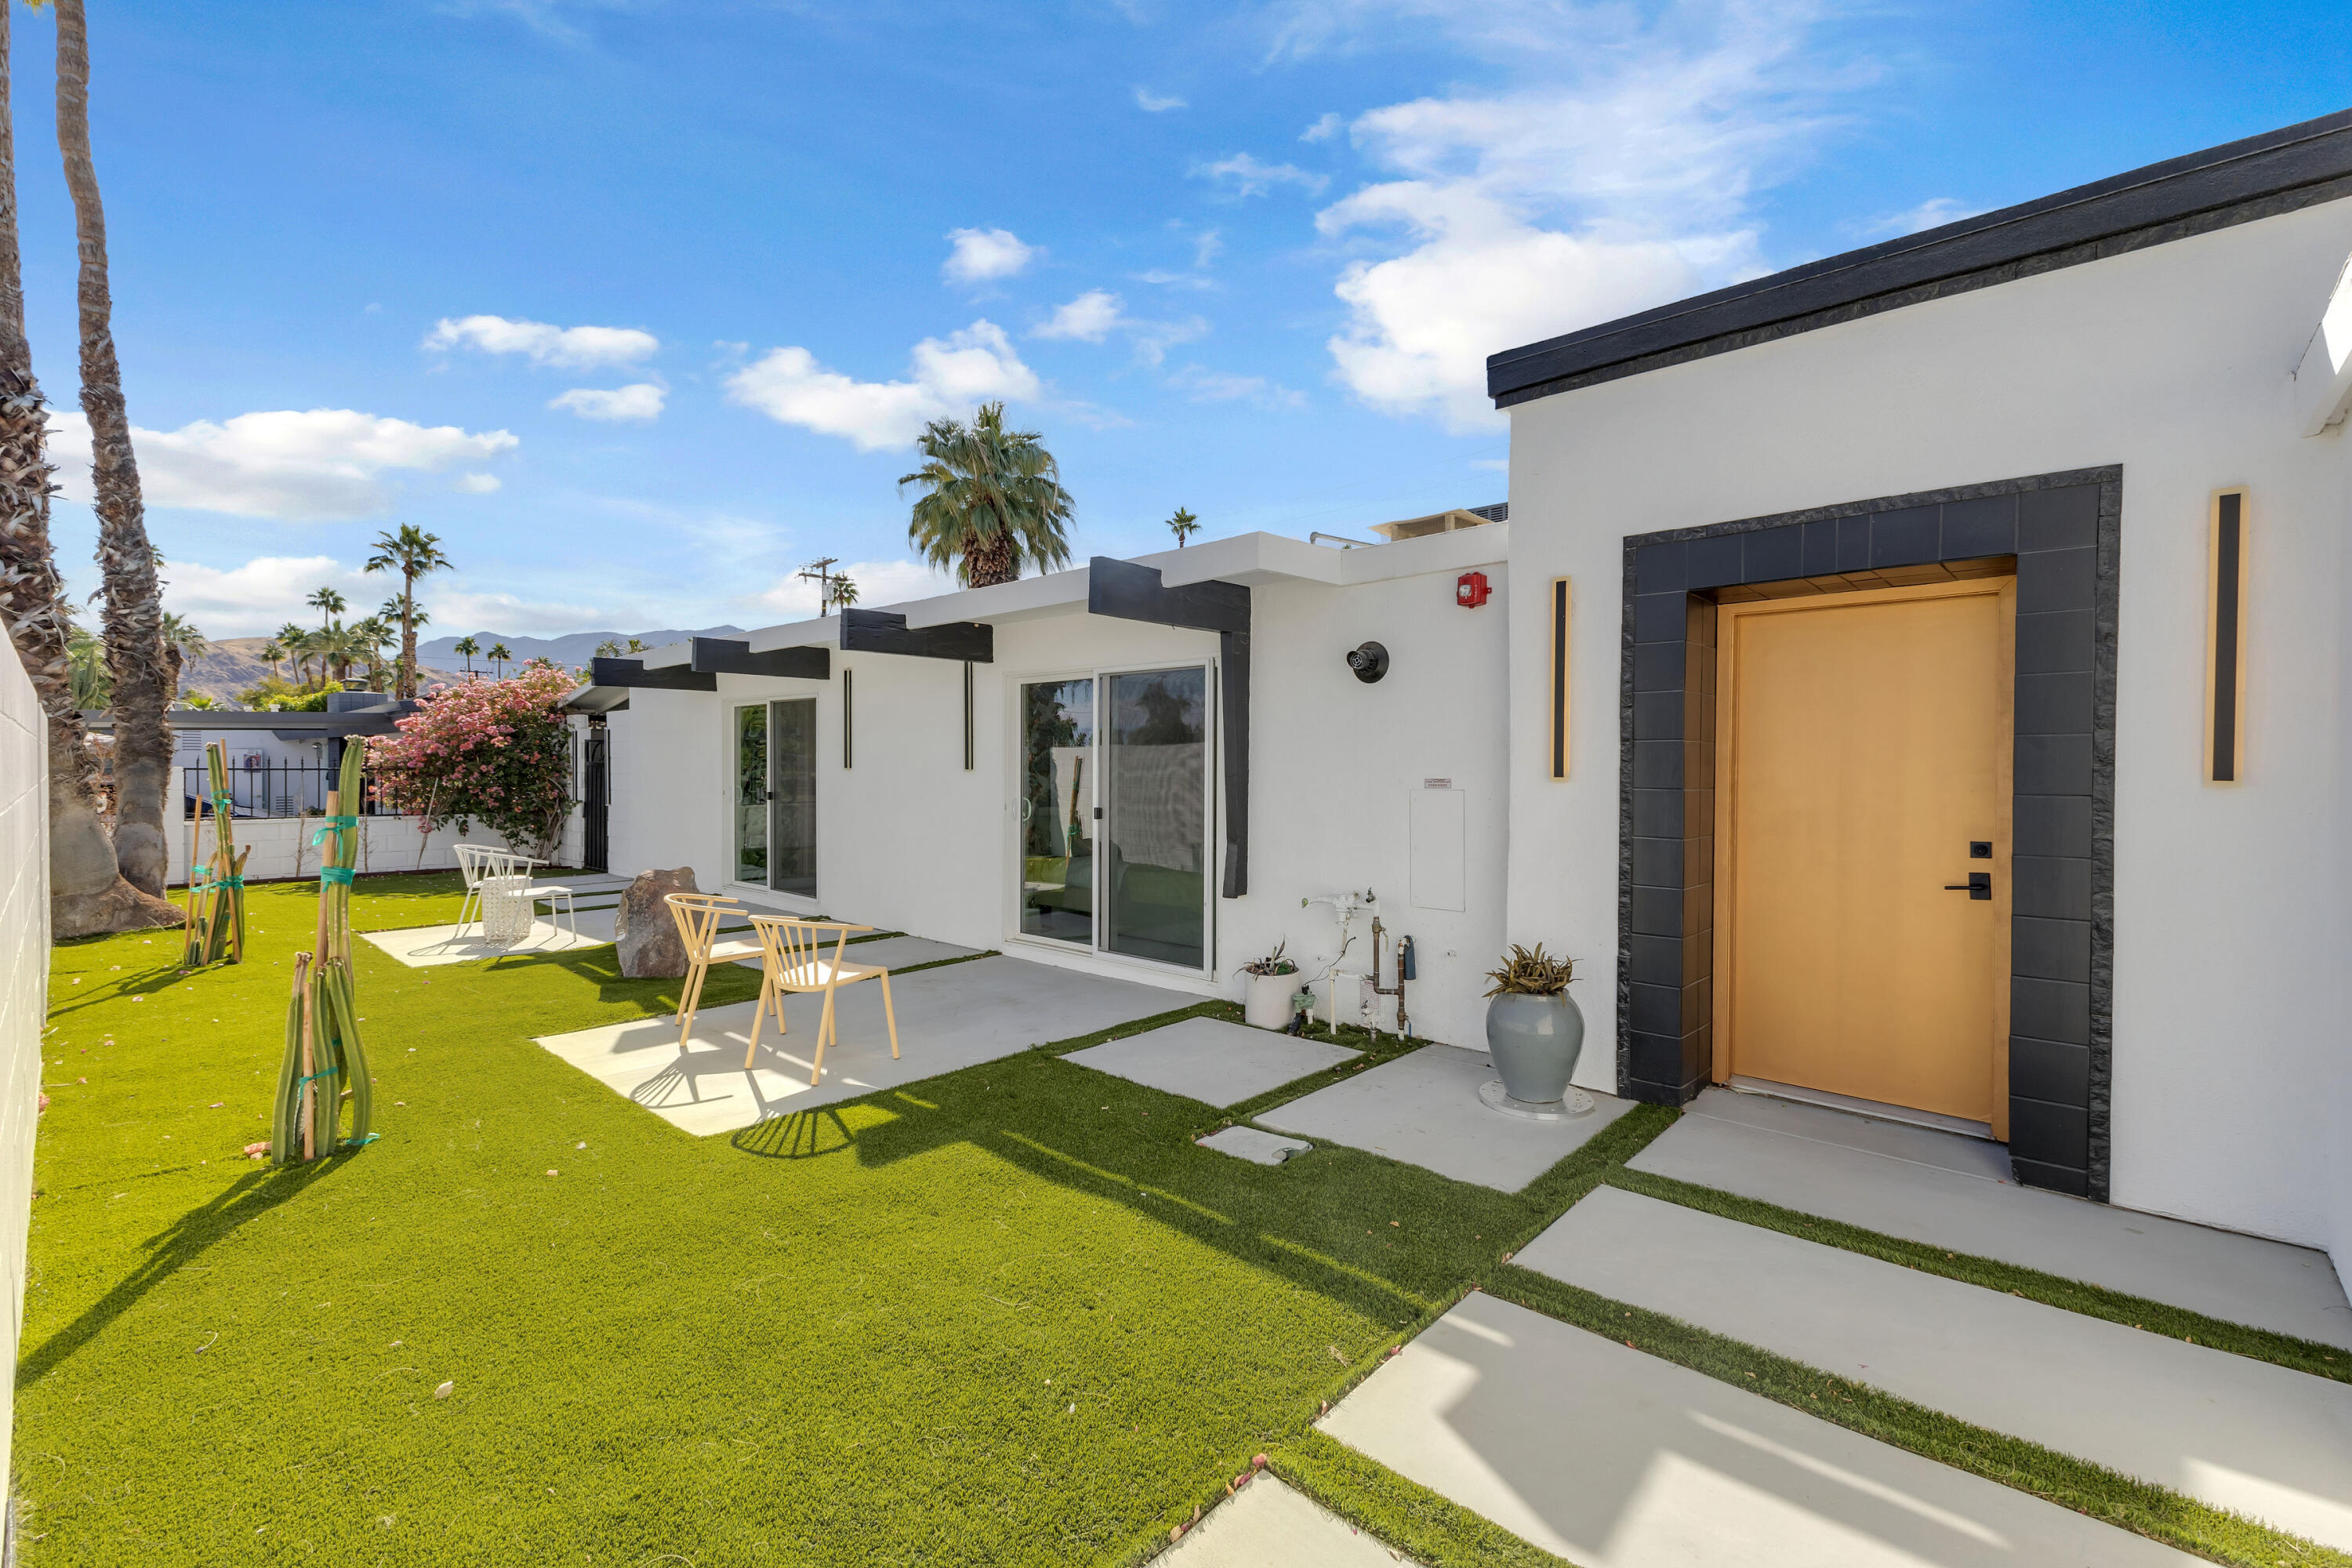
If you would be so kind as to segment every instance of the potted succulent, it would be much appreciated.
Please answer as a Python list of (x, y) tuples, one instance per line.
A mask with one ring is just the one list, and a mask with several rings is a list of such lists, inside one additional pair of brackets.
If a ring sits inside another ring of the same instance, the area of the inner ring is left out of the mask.
[(1245, 981), (1244, 1017), (1249, 1026), (1279, 1031), (1288, 1026), (1294, 1011), (1294, 994), (1299, 989), (1294, 978), (1299, 966), (1286, 956), (1286, 938), (1267, 955), (1243, 965)]
[(1528, 1106), (1552, 1108), (1561, 1103), (1581, 1051), (1585, 1020), (1566, 989), (1573, 979), (1573, 959), (1549, 957), (1540, 943), (1531, 952), (1515, 943), (1498, 969), (1488, 973), (1491, 985), (1486, 1029), (1489, 1051), (1508, 1098)]

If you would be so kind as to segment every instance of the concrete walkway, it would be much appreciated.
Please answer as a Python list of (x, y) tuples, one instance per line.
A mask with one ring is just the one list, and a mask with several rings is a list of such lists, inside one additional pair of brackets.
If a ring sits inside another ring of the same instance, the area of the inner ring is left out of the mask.
[(1474, 1292), (1373, 1374), (1318, 1424), (1339, 1440), (1582, 1568), (2154, 1568), (2199, 1561), (2022, 1493), (1933, 1462), (1522, 1308)]
[(1065, 1059), (1132, 1081), (1221, 1108), (1255, 1098), (1273, 1089), (1359, 1057), (1360, 1052), (1336, 1045), (1214, 1019), (1198, 1017), (1073, 1053)]
[(537, 1043), (608, 1087), (691, 1133), (708, 1134), (739, 1130), (772, 1117), (813, 1109), (1192, 1005), (1199, 996), (996, 955), (893, 978), (901, 1057), (891, 1058), (879, 984), (862, 982), (836, 992), (836, 1041), (827, 1053), (822, 1083), (810, 1083), (811, 1058), (823, 996), (790, 996), (784, 1008), (788, 1033), (779, 1037), (772, 1018), (764, 1028), (754, 1066), (746, 1071), (744, 1058), (755, 1002), (701, 1009), (683, 1053), (676, 1017), (658, 1017), (541, 1038)]
[(1263, 1471), (1235, 1495), (1221, 1502), (1158, 1561), (1172, 1568), (1391, 1568), (1412, 1562)]
[(1432, 1045), (1253, 1118), (1262, 1127), (1347, 1145), (1432, 1170), (1450, 1178), (1517, 1193), (1631, 1108), (1631, 1102), (1596, 1092), (1594, 1114), (1563, 1122), (1521, 1121), (1486, 1108), (1477, 1097), (1480, 1087), (1498, 1075), (1484, 1052)]
[(1950, 1250), (1990, 1258), (2227, 1320), (2352, 1349), (2352, 1309), (2328, 1259), (2320, 1252), (2009, 1184), (2006, 1151), (1983, 1141), (1712, 1088), (1690, 1106), (1684, 1118), (1630, 1163), (1630, 1166)]
[(2341, 1549), (2352, 1549), (2352, 1386), (2170, 1339), (1604, 1186), (1578, 1204), (1518, 1255), (1517, 1263), (1614, 1299), (1650, 1309), (2006, 1435), (2019, 1436)]

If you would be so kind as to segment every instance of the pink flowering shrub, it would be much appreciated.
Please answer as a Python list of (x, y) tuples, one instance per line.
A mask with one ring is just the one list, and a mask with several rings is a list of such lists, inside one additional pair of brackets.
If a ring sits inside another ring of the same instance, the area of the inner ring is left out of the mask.
[(378, 798), (389, 810), (418, 816), (425, 833), (455, 823), (462, 832), (478, 820), (528, 855), (551, 856), (572, 805), (570, 730), (557, 706), (576, 684), (573, 675), (549, 662), (534, 661), (510, 679), (472, 682), (438, 689), (424, 697), (422, 711), (397, 721), (399, 734), (370, 740), (369, 765), (376, 773)]

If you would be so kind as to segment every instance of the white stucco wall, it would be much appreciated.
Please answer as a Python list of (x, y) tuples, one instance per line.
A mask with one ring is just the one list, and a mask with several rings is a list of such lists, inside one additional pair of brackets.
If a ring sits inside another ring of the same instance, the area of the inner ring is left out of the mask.
[[(476, 823), (466, 835), (446, 827), (421, 836), (416, 816), (363, 816), (358, 868), (362, 874), (446, 870), (457, 868), (455, 847), (460, 844), (508, 848), (505, 837)], [(233, 820), (236, 843), (249, 851), (245, 875), (248, 882), (317, 876), (321, 861), (320, 849), (310, 842), (320, 825), (320, 817), (239, 817)], [(192, 825), (184, 820), (170, 837), (170, 873), (175, 900), (185, 883)], [(567, 866), (578, 865), (583, 831), (580, 814), (575, 810), (568, 820), (554, 862)], [(198, 855), (208, 861), (216, 843), (209, 819), (204, 826)]]
[[(0, 1289), (5, 1291), (6, 1354), (15, 1363), (21, 1331), (35, 1142), (42, 1068), (40, 1039), (46, 1025), (50, 936), (47, 875), (47, 777), (44, 720), (29, 680), (10, 649), (0, 653)], [(13, 1415), (5, 1402), (0, 1402), (0, 1468), (5, 1468), (10, 1451)]]
[[(1506, 613), (1500, 598), (1475, 611), (1454, 605), (1456, 561), (1415, 575), (1343, 587), (1286, 579), (1254, 587), (1251, 892), (1241, 900), (1213, 899), (1216, 962), (1205, 975), (1021, 939), (1016, 931), (1017, 689), (1033, 680), (1217, 658), (1215, 635), (1070, 613), (998, 625), (993, 663), (976, 667), (974, 768), (961, 768), (961, 665), (950, 661), (836, 653), (834, 679), (818, 682), (721, 676), (715, 695), (640, 690), (609, 721), (614, 759), (612, 868), (620, 872), (689, 864), (705, 889), (723, 887), (730, 867), (731, 710), (741, 702), (814, 695), (818, 710), (819, 908), (833, 916), (1222, 995), (1239, 996), (1238, 966), (1283, 939), (1313, 976), (1337, 954), (1337, 925), (1327, 909), (1302, 909), (1302, 899), (1353, 888), (1377, 891), (1389, 931), (1416, 937), (1418, 977), (1408, 996), (1415, 1033), (1467, 1047), (1483, 1043), (1483, 973), (1499, 946), (1506, 813)], [(1448, 779), (1464, 795), (1465, 910), (1416, 908), (1411, 889), (1408, 820), (1412, 795), (1432, 778)], [(1369, 638), (1385, 643), (1394, 663), (1382, 682), (1360, 683), (1345, 666), (1345, 652)], [(855, 766), (841, 767), (841, 674), (856, 680)], [(1360, 928), (1345, 968), (1369, 968), (1369, 930)], [(1211, 833), (1211, 889), (1222, 868), (1222, 826)]]
[[(1623, 535), (2095, 465), (2123, 465), (2116, 791), (2112, 1200), (2309, 1244), (2352, 1247), (2352, 1094), (2346, 1089), (2346, 748), (2347, 456), (2343, 430), (2304, 437), (2290, 379), (2352, 246), (2352, 201), (2342, 201), (1531, 402), (1512, 411), (1513, 797), (1509, 935), (1561, 941), (1595, 962), (1587, 1004), (1612, 994), (1616, 933), (1622, 542)], [(2251, 485), (2246, 783), (2216, 788), (2200, 782), (2208, 495), (2231, 483)], [(1572, 782), (1545, 778), (1542, 593), (1557, 574), (1574, 577)]]

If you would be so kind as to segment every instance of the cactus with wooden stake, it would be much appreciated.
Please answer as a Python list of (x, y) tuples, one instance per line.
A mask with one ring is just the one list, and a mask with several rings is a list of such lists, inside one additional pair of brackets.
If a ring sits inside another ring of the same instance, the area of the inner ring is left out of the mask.
[(244, 871), (250, 847), (240, 849), (235, 842), (234, 805), (228, 785), (226, 743), (216, 741), (206, 745), (205, 755), (215, 844), (213, 854), (203, 867), (196, 865), (194, 850), (202, 845), (205, 814), (201, 807), (192, 841), (183, 967), (199, 967), (221, 961), (242, 962), (245, 923)]
[[(351, 963), (350, 894), (358, 854), (358, 817), (363, 747), (349, 744), (343, 755), (336, 791), (329, 795), (325, 820), (315, 835), (323, 851), (315, 950), (297, 954), (270, 1152), (278, 1165), (307, 1162), (372, 1141), (372, 1089), (359, 1029)], [(342, 1103), (348, 1098), (352, 1111), (349, 1135), (340, 1133)], [(355, 814), (342, 813), (348, 802)]]

